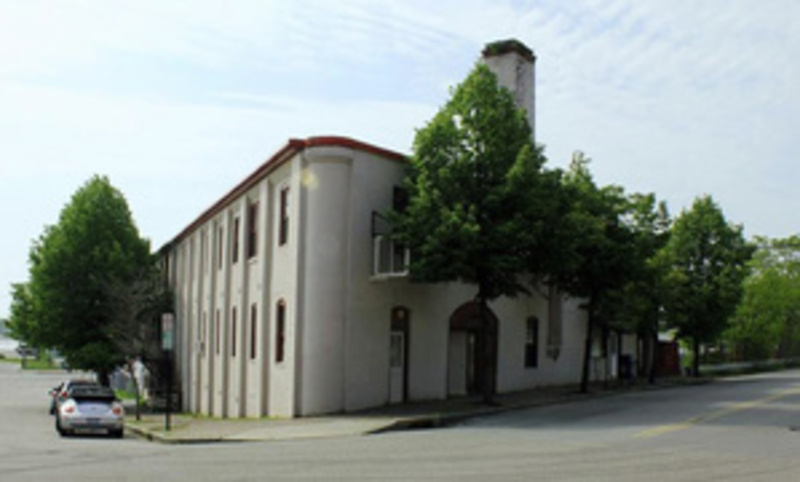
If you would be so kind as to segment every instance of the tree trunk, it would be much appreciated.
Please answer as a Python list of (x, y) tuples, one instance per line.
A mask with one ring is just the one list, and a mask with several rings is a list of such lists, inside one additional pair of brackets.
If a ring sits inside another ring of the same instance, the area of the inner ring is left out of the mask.
[(110, 387), (110, 374), (108, 371), (105, 370), (97, 372), (97, 380), (99, 384), (105, 387)]
[(580, 389), (580, 393), (587, 393), (588, 391), (592, 343), (593, 334), (594, 314), (593, 304), (590, 300), (588, 310), (587, 329), (584, 350), (584, 356)]
[(481, 354), (483, 367), (481, 384), (483, 400), (483, 403), (487, 405), (495, 405), (493, 381), (493, 373), (494, 366), (492, 354), (492, 330), (488, 312), (487, 299), (481, 294), (479, 297), (479, 304), (481, 320), (482, 334), (482, 347)]
[(647, 361), (648, 367), (648, 382), (651, 384), (655, 384), (656, 380), (656, 368), (659, 357), (659, 352), (658, 335), (656, 331), (650, 333), (648, 344), (650, 345), (649, 356)]
[(692, 376), (695, 377), (699, 377), (700, 375), (699, 369), (700, 361), (700, 343), (698, 338), (694, 336), (693, 341), (693, 349), (694, 355), (693, 359)]

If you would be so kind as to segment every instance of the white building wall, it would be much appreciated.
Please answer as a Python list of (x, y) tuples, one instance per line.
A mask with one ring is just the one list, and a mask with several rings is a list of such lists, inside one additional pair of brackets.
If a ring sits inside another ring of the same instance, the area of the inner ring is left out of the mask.
[(228, 246), (227, 237), (228, 222), (226, 213), (222, 213), (213, 224), (213, 249), (211, 270), (215, 285), (213, 296), (215, 301), (214, 320), (214, 350), (215, 354), (213, 367), (215, 383), (212, 415), (220, 417), (227, 417), (229, 413), (228, 397), (229, 383), (229, 337), (229, 318), (230, 314), (228, 273), (229, 269), (226, 259), (226, 253)]
[(352, 161), (347, 152), (336, 148), (315, 148), (306, 151), (303, 173), (305, 184), (301, 187), (305, 208), (305, 219), (301, 242), (306, 246), (301, 278), (304, 282), (303, 298), (299, 302), (303, 312), (302, 348), (302, 362), (300, 411), (304, 416), (341, 410), (344, 401), (345, 371), (344, 359), (349, 346), (344, 334), (347, 327), (347, 314), (349, 279), (347, 268), (349, 264), (348, 248), (350, 227), (351, 165)]
[[(245, 402), (246, 416), (253, 417), (267, 415), (266, 395), (268, 384), (268, 374), (266, 350), (267, 346), (267, 327), (269, 299), (267, 298), (269, 279), (266, 267), (269, 263), (270, 255), (267, 231), (270, 207), (268, 200), (268, 183), (263, 179), (248, 195), (247, 200), (248, 205), (257, 201), (257, 232), (256, 255), (246, 261), (248, 285), (244, 336), (246, 365), (245, 376)], [(251, 343), (253, 343), (252, 315), (254, 305), (256, 314), (255, 325), (255, 357), (251, 352)]]
[[(227, 214), (227, 222), (228, 226), (225, 238), (228, 244), (225, 251), (223, 264), (228, 271), (229, 290), (228, 321), (226, 325), (228, 344), (228, 365), (227, 369), (228, 387), (227, 395), (228, 417), (241, 417), (245, 414), (242, 392), (244, 388), (243, 377), (244, 363), (242, 349), (242, 341), (244, 334), (242, 319), (246, 318), (245, 299), (246, 279), (244, 246), (242, 233), (245, 220), (245, 214), (243, 199), (237, 199), (232, 205)], [(238, 243), (237, 262), (233, 262), (234, 243)]]
[[(270, 293), (268, 305), (263, 308), (268, 311), (270, 356), (268, 381), (269, 405), (269, 414), (273, 416), (292, 417), (296, 414), (295, 397), (296, 364), (295, 333), (298, 315), (297, 306), (299, 244), (298, 237), (300, 220), (299, 195), (300, 157), (296, 156), (292, 160), (286, 163), (269, 176), (271, 223), (272, 234), (269, 241), (272, 247), (271, 265), (267, 267), (270, 279)], [(286, 330), (284, 342), (284, 360), (277, 363), (275, 357), (276, 337), (276, 317), (277, 305), (282, 299), (286, 304)], [(289, 231), (287, 243), (281, 246), (278, 242), (279, 225), (280, 193), (284, 187), (289, 187)]]

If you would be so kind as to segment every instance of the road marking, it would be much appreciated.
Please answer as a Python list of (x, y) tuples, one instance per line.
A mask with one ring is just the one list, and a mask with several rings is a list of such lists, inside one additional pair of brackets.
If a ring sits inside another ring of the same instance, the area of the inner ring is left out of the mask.
[(783, 391), (758, 399), (750, 401), (736, 403), (729, 407), (721, 409), (702, 415), (690, 418), (678, 423), (659, 426), (640, 432), (634, 437), (638, 438), (650, 438), (673, 432), (682, 430), (698, 424), (718, 419), (728, 415), (750, 409), (790, 396), (800, 394), (800, 389), (792, 389)]

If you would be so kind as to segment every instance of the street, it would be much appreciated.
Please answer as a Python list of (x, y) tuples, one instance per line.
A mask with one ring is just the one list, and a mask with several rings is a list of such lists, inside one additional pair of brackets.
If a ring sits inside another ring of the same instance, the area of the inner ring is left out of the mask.
[(503, 414), (476, 420), (448, 429), (410, 431), (338, 439), (180, 446), (156, 444), (128, 435), (122, 440), (93, 437), (60, 438), (53, 429), (53, 418), (47, 414), (47, 391), (66, 375), (20, 372), (15, 365), (0, 362), (0, 481), (154, 480), (272, 480), (298, 478), (313, 480), (431, 480), (592, 480), (639, 481), (647, 478), (655, 480), (708, 480), (791, 481), (800, 479), (800, 430), (800, 399), (800, 371), (795, 370), (734, 378), (705, 385), (633, 393)]

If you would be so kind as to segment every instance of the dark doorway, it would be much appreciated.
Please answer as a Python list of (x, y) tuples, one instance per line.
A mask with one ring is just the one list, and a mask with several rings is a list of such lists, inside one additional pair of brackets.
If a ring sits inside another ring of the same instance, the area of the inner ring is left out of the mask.
[[(488, 337), (484, 334), (479, 305), (474, 302), (468, 302), (455, 310), (450, 319), (450, 333), (448, 347), (448, 396), (454, 396), (475, 394), (481, 392), (482, 381), (488, 372), (492, 386), (492, 392), (496, 387), (497, 349), (498, 320), (492, 311), (488, 311), (490, 327)], [(488, 361), (483, 355), (486, 348), (490, 351)]]

